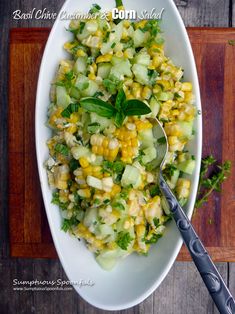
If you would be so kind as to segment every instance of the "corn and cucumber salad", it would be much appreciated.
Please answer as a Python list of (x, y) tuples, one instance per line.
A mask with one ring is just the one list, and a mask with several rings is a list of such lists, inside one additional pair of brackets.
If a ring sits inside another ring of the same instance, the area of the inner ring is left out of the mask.
[[(94, 253), (97, 261), (103, 269), (110, 270), (115, 266), (118, 260), (132, 253), (147, 254), (152, 244), (156, 243), (163, 234), (167, 221), (171, 219), (168, 206), (157, 184), (158, 171), (154, 165), (157, 157), (152, 119), (156, 117), (162, 122), (168, 138), (169, 148), (164, 174), (170, 187), (174, 192), (182, 205), (186, 204), (190, 191), (190, 176), (193, 172), (195, 164), (194, 157), (185, 149), (185, 145), (190, 141), (194, 133), (193, 124), (196, 113), (191, 82), (183, 82), (183, 69), (175, 65), (164, 53), (164, 44), (158, 20), (144, 20), (132, 22), (128, 20), (112, 20), (111, 13), (106, 20), (101, 18), (99, 5), (93, 5), (91, 12), (96, 14), (96, 18), (87, 20), (71, 20), (68, 31), (73, 34), (73, 40), (64, 44), (64, 48), (69, 54), (68, 59), (61, 60), (50, 93), (51, 103), (48, 110), (48, 124), (52, 131), (52, 136), (48, 141), (49, 157), (46, 163), (49, 184), (54, 189), (52, 202), (59, 206), (63, 218), (62, 229), (79, 239), (84, 239), (88, 249)], [(158, 144), (164, 144), (164, 138), (158, 140)]]

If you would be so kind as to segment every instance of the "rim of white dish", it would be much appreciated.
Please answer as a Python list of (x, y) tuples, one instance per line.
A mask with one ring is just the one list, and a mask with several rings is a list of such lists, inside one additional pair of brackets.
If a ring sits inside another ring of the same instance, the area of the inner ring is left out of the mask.
[[(50, 35), (46, 44), (43, 55), (39, 72), (36, 97), (35, 120), (35, 131), (36, 153), (40, 184), (49, 225), (55, 247), (64, 270), (68, 278), (67, 270), (65, 266), (65, 262), (57, 238), (51, 225), (52, 223), (48, 216), (47, 210), (49, 205), (46, 200), (46, 190), (43, 185), (43, 171), (45, 171), (40, 160), (40, 144), (38, 140), (39, 138), (40, 129), (42, 125), (38, 123), (37, 117), (40, 110), (40, 93), (42, 81), (42, 74), (44, 67), (45, 60), (50, 43), (50, 39), (55, 31), (56, 27), (60, 20), (57, 18), (51, 30)], [(169, 272), (175, 261), (183, 243), (182, 238), (179, 238), (174, 251), (164, 271), (155, 283), (150, 286), (141, 296), (137, 297), (130, 302), (108, 306), (102, 303), (96, 302), (84, 296), (82, 290), (77, 290), (74, 285), (75, 289), (84, 300), (99, 309), (112, 311), (128, 309), (142, 302), (156, 290)], [(194, 92), (196, 99), (197, 107), (201, 112), (201, 101), (199, 83), (194, 56), (188, 35), (185, 26), (178, 10), (173, 0), (168, 0), (172, 6), (173, 12), (179, 23), (179, 27), (184, 35), (189, 55), (189, 59), (192, 67), (192, 74), (195, 79)], [(198, 162), (194, 173), (195, 179), (194, 189), (191, 192), (191, 200), (188, 206), (188, 217), (191, 219), (196, 198), (200, 169), (200, 162)], [(202, 115), (200, 115), (197, 120), (197, 158), (201, 161), (202, 149)], [(66, 0), (60, 10), (62, 12), (70, 0)]]

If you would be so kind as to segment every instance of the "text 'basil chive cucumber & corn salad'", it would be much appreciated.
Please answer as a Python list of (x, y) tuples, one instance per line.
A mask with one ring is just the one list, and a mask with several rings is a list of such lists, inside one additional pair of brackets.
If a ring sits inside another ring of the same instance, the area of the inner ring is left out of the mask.
[(108, 19), (99, 17), (100, 7), (94, 4), (90, 13), (96, 13), (96, 19), (82, 20), (71, 20), (68, 30), (73, 33), (73, 40), (64, 44), (64, 49), (71, 55), (65, 60), (61, 60), (54, 80), (51, 87), (51, 102), (48, 112), (48, 123), (52, 131), (52, 136), (47, 142), (50, 156), (46, 163), (49, 183), (54, 190), (52, 202), (59, 206), (63, 219), (62, 226), (63, 230), (80, 239), (84, 239), (89, 250), (93, 252), (97, 261), (103, 269), (110, 270), (115, 266), (118, 260), (134, 252), (147, 255), (149, 249), (164, 233), (166, 223), (170, 218), (168, 207), (158, 187), (157, 170), (152, 165), (157, 156), (152, 128), (151, 119), (157, 117), (162, 123), (168, 138), (169, 148), (164, 174), (170, 187), (174, 192), (182, 205), (186, 203), (190, 192), (190, 180), (184, 178), (184, 174), (192, 175), (195, 164), (194, 158), (185, 149), (185, 145), (191, 140), (193, 133), (193, 124), (196, 113), (191, 82), (183, 82), (183, 70), (175, 65), (164, 53), (164, 44), (158, 20), (143, 20), (139, 21), (121, 20), (112, 20), (111, 13)]

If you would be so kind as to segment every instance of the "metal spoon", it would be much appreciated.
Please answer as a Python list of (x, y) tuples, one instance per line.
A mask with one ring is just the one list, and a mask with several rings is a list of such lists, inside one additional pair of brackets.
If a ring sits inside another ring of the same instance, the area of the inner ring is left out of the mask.
[(156, 139), (161, 139), (165, 137), (166, 141), (157, 141), (162, 143), (160, 144), (156, 144), (157, 156), (154, 166), (155, 167), (160, 165), (159, 178), (159, 182), (160, 188), (168, 203), (173, 217), (180, 232), (184, 242), (187, 247), (196, 266), (210, 294), (220, 313), (225, 314), (235, 314), (235, 302), (233, 297), (214, 264), (188, 218), (164, 179), (162, 171), (164, 165), (166, 161), (166, 157), (168, 150), (167, 136), (160, 122), (156, 119), (152, 119), (153, 125), (153, 132)]

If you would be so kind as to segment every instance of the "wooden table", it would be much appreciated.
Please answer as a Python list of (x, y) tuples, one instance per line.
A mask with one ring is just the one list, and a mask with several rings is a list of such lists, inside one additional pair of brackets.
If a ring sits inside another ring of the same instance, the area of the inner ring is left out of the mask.
[[(58, 260), (26, 259), (17, 259), (9, 258), (9, 243), (8, 230), (7, 185), (8, 180), (7, 167), (7, 94), (8, 73), (7, 69), (8, 59), (8, 45), (9, 27), (47, 27), (52, 25), (53, 20), (13, 20), (11, 13), (17, 9), (27, 12), (33, 8), (42, 9), (46, 7), (49, 11), (58, 12), (63, 0), (54, 0), (49, 2), (45, 0), (19, 2), (15, 0), (10, 2), (3, 0), (0, 4), (1, 15), (0, 20), (0, 26), (3, 31), (1, 36), (2, 42), (0, 46), (1, 69), (0, 74), (0, 86), (1, 98), (0, 115), (1, 119), (0, 128), (0, 151), (1, 155), (0, 162), (0, 202), (1, 206), (0, 217), (0, 275), (1, 280), (0, 284), (1, 292), (0, 305), (1, 313), (99, 313), (103, 313), (84, 302), (74, 291), (62, 292), (58, 291), (52, 292), (17, 292), (12, 290), (12, 281), (15, 277), (19, 280), (30, 280), (34, 279), (45, 280), (54, 280), (58, 278), (67, 279)], [(181, 263), (177, 262), (172, 269), (158, 290), (140, 305), (122, 312), (127, 314), (136, 313), (150, 314), (154, 313), (181, 314), (185, 313), (189, 314), (196, 313), (204, 314), (218, 313), (192, 263)], [(177, 0), (176, 3), (187, 26), (214, 26), (222, 27), (235, 26), (235, 19), (232, 5), (235, 1), (203, 0), (190, 0), (186, 1)], [(221, 263), (217, 265), (225, 281), (229, 286), (235, 295), (235, 265), (231, 263)]]

